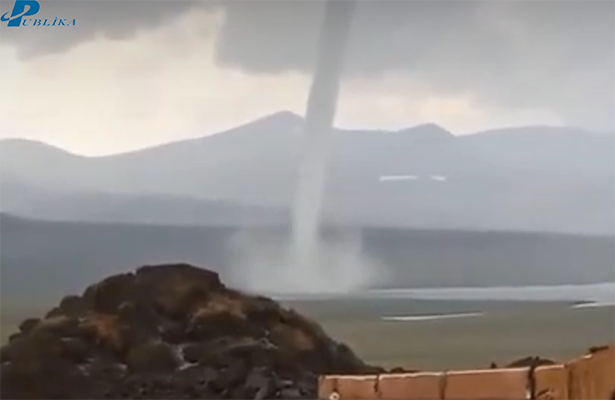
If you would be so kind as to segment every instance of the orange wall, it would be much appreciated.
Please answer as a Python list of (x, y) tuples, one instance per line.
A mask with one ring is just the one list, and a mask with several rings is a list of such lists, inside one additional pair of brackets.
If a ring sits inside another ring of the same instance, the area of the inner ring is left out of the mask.
[(615, 346), (611, 345), (599, 351), (562, 364), (539, 367), (533, 370), (529, 368), (516, 368), (412, 373), (406, 374), (388, 374), (364, 376), (321, 376), (319, 383), (319, 399), (328, 400), (366, 400), (370, 399), (389, 400), (488, 400), (518, 400), (525, 399), (558, 400), (590, 399), (595, 400), (608, 400), (615, 389)]

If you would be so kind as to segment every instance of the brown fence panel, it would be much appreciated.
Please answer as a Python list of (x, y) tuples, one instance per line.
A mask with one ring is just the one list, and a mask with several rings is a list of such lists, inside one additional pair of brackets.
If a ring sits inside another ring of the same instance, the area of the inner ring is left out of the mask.
[(423, 373), (397, 374), (381, 375), (379, 383), (380, 400), (438, 400), (442, 399), (442, 391), (441, 391), (444, 375), (443, 373), (432, 373), (427, 372)]
[(318, 399), (332, 400), (336, 399), (345, 400), (370, 400), (379, 399), (378, 386), (379, 377), (376, 375), (370, 375), (366, 376), (330, 376), (320, 377), (319, 384)]
[(554, 365), (538, 367), (534, 370), (534, 398), (538, 400), (569, 400), (570, 398), (568, 390), (569, 385), (568, 378), (568, 370), (565, 364), (558, 364)]
[[(328, 400), (412, 400), (416, 399), (431, 400), (441, 399), (450, 400), (523, 400), (530, 398), (532, 384), (529, 380), (529, 368), (498, 369), (419, 373), (358, 376), (324, 376), (319, 379), (319, 399)], [(536, 400), (610, 400), (615, 393), (615, 346), (611, 345), (593, 353), (565, 364), (537, 367), (533, 372), (533, 395)]]
[(507, 369), (464, 371), (452, 371), (445, 373), (428, 373), (396, 374), (361, 376), (324, 376), (320, 378), (318, 398), (325, 400), (370, 400), (374, 399), (387, 400), (437, 400), (441, 399), (452, 400), (519, 400), (527, 398), (528, 376), (528, 368)]
[(440, 400), (442, 396), (443, 373), (415, 373), (411, 374), (388, 374), (377, 376), (320, 376), (318, 396), (319, 399), (361, 400), (365, 399), (398, 400)]
[(528, 383), (529, 368), (511, 368), (509, 369), (497, 369), (466, 371), (451, 371), (446, 373), (444, 388), (444, 399), (449, 400), (523, 400), (528, 398)]
[(608, 348), (572, 361), (568, 364), (569, 374), (569, 394), (571, 399), (581, 399), (604, 400), (610, 399), (615, 389), (615, 347), (609, 346)]

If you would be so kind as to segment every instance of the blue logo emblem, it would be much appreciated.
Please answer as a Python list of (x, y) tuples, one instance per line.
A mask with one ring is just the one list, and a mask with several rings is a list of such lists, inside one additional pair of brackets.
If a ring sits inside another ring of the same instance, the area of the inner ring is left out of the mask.
[(9, 17), (6, 16), (10, 13), (8, 12), (1, 16), (1, 21), (8, 21), (8, 27), (20, 27), (23, 17), (28, 16), (32, 16), (38, 13), (40, 9), (40, 4), (35, 0), (16, 0), (16, 1)]
[(38, 26), (74, 26), (76, 22), (74, 18), (71, 22), (69, 19), (56, 17), (53, 21), (46, 19), (40, 19), (24, 18), (27, 17), (36, 15), (40, 10), (40, 5), (38, 1), (34, 0), (16, 0), (12, 10), (3, 14), (0, 18), (1, 22), (8, 22), (7, 27)]

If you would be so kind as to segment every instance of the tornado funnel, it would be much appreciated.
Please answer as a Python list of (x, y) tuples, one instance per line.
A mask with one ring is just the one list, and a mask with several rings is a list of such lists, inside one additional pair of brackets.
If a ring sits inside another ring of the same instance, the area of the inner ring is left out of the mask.
[[(290, 268), (298, 280), (318, 282), (322, 266), (318, 258), (319, 253), (319, 230), (326, 174), (331, 142), (331, 137), (339, 92), (340, 80), (345, 51), (356, 1), (328, 0), (325, 7), (325, 14), (319, 44), (319, 52), (307, 105), (303, 135), (302, 156), (299, 167), (298, 181), (295, 196)], [(299, 287), (306, 287), (298, 281)]]

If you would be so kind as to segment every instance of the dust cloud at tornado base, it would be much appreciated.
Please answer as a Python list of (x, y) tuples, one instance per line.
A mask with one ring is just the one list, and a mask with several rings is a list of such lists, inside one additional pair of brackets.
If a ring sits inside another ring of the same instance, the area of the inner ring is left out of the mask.
[(287, 246), (278, 235), (269, 235), (246, 229), (233, 237), (230, 249), (233, 256), (230, 261), (230, 269), (224, 279), (230, 284), (257, 293), (288, 295), (330, 295), (347, 294), (378, 283), (384, 276), (378, 262), (362, 254), (361, 249), (361, 232), (349, 230), (339, 233), (334, 239), (316, 242), (317, 257), (310, 258), (319, 262), (308, 265), (304, 262), (295, 265), (291, 246)]

